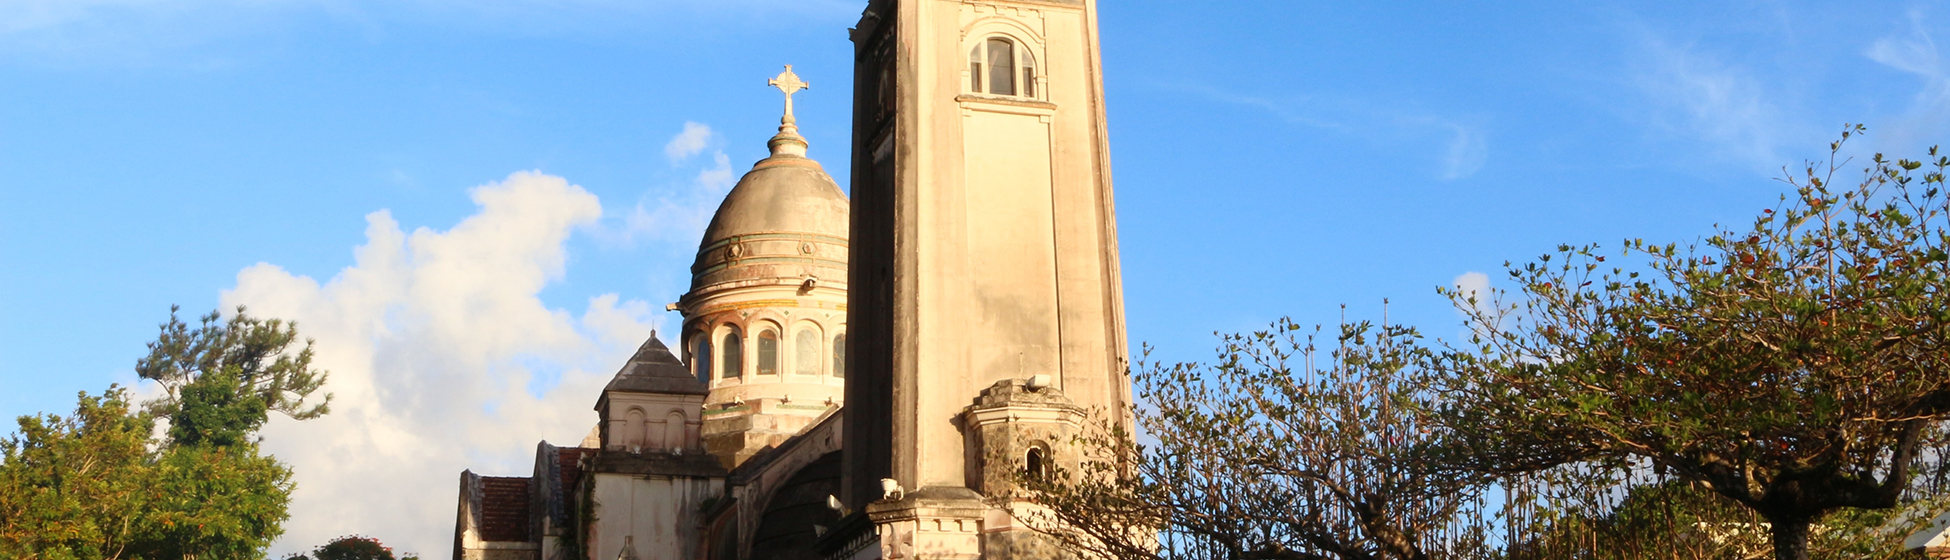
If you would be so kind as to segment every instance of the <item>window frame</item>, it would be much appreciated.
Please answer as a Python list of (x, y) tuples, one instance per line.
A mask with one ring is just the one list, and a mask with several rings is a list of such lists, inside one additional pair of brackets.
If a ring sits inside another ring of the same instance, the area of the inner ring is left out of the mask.
[(719, 372), (719, 379), (743, 378), (744, 361), (744, 347), (741, 330), (735, 327), (729, 327), (719, 336), (720, 342), (720, 358), (717, 365)]
[[(1039, 71), (1038, 58), (1028, 42), (1006, 33), (987, 33), (979, 36), (969, 48), (970, 59), (967, 74), (968, 79), (964, 84), (971, 94), (1027, 100), (1041, 100), (1044, 88), (1040, 78), (1044, 77)], [(1008, 93), (993, 92), (996, 78), (991, 61), (990, 46), (995, 42), (1007, 44), (1011, 51), (1010, 83), (1012, 91)]]
[[(754, 375), (780, 375), (782, 368), (781, 338), (776, 328), (764, 327), (759, 330), (754, 347)], [(768, 364), (767, 356), (768, 344), (771, 356)]]

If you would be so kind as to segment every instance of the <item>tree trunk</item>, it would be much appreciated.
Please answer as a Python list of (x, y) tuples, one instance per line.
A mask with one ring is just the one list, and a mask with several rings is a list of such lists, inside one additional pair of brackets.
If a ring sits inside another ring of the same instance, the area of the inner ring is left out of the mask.
[(1812, 524), (1812, 519), (1795, 516), (1783, 516), (1778, 519), (1770, 519), (1775, 555), (1776, 560), (1809, 560), (1808, 546), (1809, 531)]

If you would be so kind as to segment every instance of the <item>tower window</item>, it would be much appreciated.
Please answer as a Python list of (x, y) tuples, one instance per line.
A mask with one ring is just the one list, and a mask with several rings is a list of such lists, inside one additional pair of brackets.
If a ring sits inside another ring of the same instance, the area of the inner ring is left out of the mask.
[(1031, 479), (1038, 480), (1044, 480), (1047, 474), (1047, 459), (1046, 452), (1040, 447), (1032, 447), (1026, 452), (1025, 463), (1025, 472)]
[(776, 331), (766, 330), (759, 333), (757, 347), (757, 373), (761, 375), (775, 375), (779, 373), (779, 339)]
[(803, 375), (820, 375), (821, 359), (821, 346), (818, 335), (812, 329), (802, 329), (797, 333), (795, 341), (795, 373)]
[(1035, 85), (1036, 77), (1034, 60), (1027, 51), (1010, 39), (993, 37), (984, 40), (973, 47), (970, 53), (970, 86), (972, 92), (1010, 96), (1035, 97), (1037, 93)]
[(846, 349), (846, 336), (843, 334), (835, 336), (833, 352), (833, 362), (832, 369), (834, 377), (844, 379), (846, 371), (845, 365)]
[(699, 337), (692, 355), (692, 362), (694, 373), (700, 381), (708, 385), (712, 379), (712, 344), (707, 336)]
[(723, 339), (722, 350), (723, 354), (721, 378), (736, 378), (742, 376), (742, 342), (739, 334), (734, 330), (727, 333)]

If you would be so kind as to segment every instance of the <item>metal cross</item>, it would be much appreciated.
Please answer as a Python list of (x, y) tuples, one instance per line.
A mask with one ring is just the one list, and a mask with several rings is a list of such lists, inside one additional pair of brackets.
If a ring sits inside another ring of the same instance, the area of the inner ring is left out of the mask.
[(775, 78), (769, 80), (768, 85), (778, 88), (785, 94), (785, 119), (789, 120), (793, 119), (793, 111), (792, 94), (804, 89), (810, 89), (810, 84), (803, 82), (797, 75), (793, 73), (791, 65), (785, 65), (785, 71)]

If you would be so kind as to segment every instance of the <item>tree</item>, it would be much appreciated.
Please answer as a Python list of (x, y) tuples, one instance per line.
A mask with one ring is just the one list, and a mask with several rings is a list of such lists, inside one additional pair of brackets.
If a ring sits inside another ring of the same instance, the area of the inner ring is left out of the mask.
[[(392, 550), (374, 538), (352, 535), (338, 538), (317, 548), (308, 556), (304, 554), (297, 554), (290, 556), (285, 560), (396, 560)], [(398, 560), (419, 560), (416, 555), (405, 555)]]
[(182, 391), (198, 380), (215, 373), (234, 378), (262, 401), (265, 407), (302, 421), (329, 413), (330, 394), (325, 395), (320, 403), (308, 404), (304, 401), (324, 384), (328, 376), (326, 372), (312, 368), (313, 341), (308, 338), (296, 352), (291, 349), (298, 339), (295, 324), (277, 319), (261, 319), (248, 316), (242, 305), (228, 321), (216, 312), (203, 316), (198, 327), (192, 329), (177, 318), (178, 307), (172, 306), (169, 321), (162, 325), (158, 340), (149, 344), (150, 355), (137, 361), (136, 371), (141, 379), (157, 381), (167, 393), (153, 404), (161, 414), (172, 415), (181, 403)]
[(1076, 442), (1086, 460), (1077, 472), (1025, 473), (1019, 482), (1031, 507), (1019, 508), (1018, 517), (1071, 548), (1110, 558), (1319, 559), (1361, 560), (1471, 557), (1487, 550), (1481, 495), (1486, 479), (1425, 470), (1420, 449), (1444, 435), (1426, 416), (1433, 396), (1415, 330), (1395, 325), (1350, 324), (1340, 327), (1331, 352), (1316, 350), (1314, 336), (1284, 318), (1262, 332), (1223, 336), (1216, 365), (1182, 363), (1167, 367), (1142, 361), (1135, 370), (1137, 392), (1146, 406), (1133, 409), (1137, 427), (1156, 442), (1141, 444), (1106, 421), (1099, 432)]
[(144, 508), (138, 528), (139, 541), (133, 548), (147, 558), (222, 559), (256, 559), (283, 532), (282, 523), (287, 520), (290, 495), (294, 488), (291, 470), (272, 457), (259, 454), (255, 444), (244, 443), (230, 446), (202, 445), (176, 446), (156, 459), (148, 477)]
[(131, 415), (126, 390), (113, 386), (96, 397), (81, 392), (74, 414), (65, 418), (50, 414), (19, 417), (19, 433), (0, 441), (0, 557), (27, 559), (124, 559), (142, 519), (147, 454), (153, 423), (141, 415)]
[[(21, 434), (0, 442), (0, 557), (44, 558), (255, 559), (282, 531), (293, 486), (291, 469), (259, 451), (254, 435), (274, 409), (303, 420), (325, 414), (325, 402), (309, 406), (303, 401), (322, 386), (327, 374), (310, 367), (311, 345), (293, 353), (296, 327), (282, 321), (251, 318), (242, 309), (228, 322), (219, 322), (217, 313), (204, 317), (202, 327), (192, 330), (176, 319), (173, 307), (170, 320), (137, 367), (138, 375), (162, 383), (167, 393), (138, 412), (130, 409), (125, 391), (115, 386), (98, 398), (83, 393), (75, 415), (65, 419), (50, 415), (21, 417)], [(170, 420), (166, 439), (151, 440), (155, 418)]]
[(204, 445), (227, 447), (248, 443), (248, 437), (268, 420), (268, 407), (258, 394), (250, 392), (234, 371), (223, 369), (210, 372), (183, 386), (179, 404), (172, 417), (168, 435), (173, 444), (181, 446), (195, 446)]
[(1843, 142), (1864, 130), (1857, 125), (1832, 146), (1827, 165), (1809, 164), (1801, 177), (1787, 179), (1797, 193), (1762, 213), (1744, 230), (1727, 229), (1686, 248), (1628, 240), (1623, 257), (1642, 261), (1637, 268), (1608, 264), (1596, 246), (1568, 247), (1509, 271), (1523, 298), (1511, 304), (1497, 294), (1449, 293), (1477, 335), (1464, 349), (1443, 353), (1437, 364), (1457, 400), (1446, 408), (1444, 423), (1462, 436), (1449, 459), (1484, 472), (1506, 475), (1586, 462), (1649, 466), (1700, 486), (1756, 512), (1770, 524), (1774, 554), (1780, 560), (1806, 560), (1810, 525), (1841, 508), (1881, 509), (1896, 506), (1922, 456), (1918, 453), (1924, 433), (1950, 416), (1950, 259), (1950, 216), (1942, 190), (1949, 161), (1931, 148), (1932, 169), (1918, 174), (1924, 163), (1876, 157), (1852, 188), (1834, 188)]

